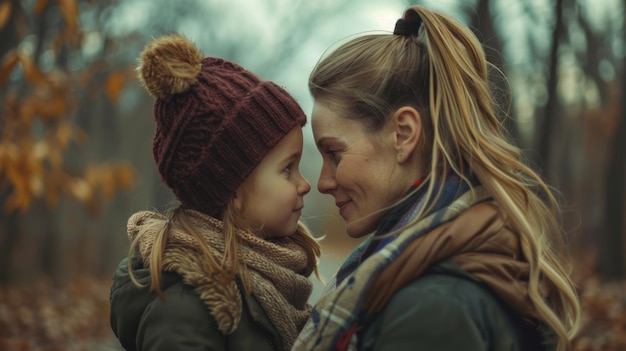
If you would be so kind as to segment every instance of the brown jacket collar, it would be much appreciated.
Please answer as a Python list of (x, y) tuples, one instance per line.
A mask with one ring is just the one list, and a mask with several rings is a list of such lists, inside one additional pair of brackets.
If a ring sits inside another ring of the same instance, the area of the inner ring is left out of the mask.
[(364, 301), (364, 308), (370, 312), (378, 312), (384, 308), (395, 292), (421, 276), (427, 269), (436, 263), (450, 258), (465, 271), (485, 284), (510, 306), (521, 314), (531, 317), (537, 315), (528, 295), (528, 279), (530, 267), (523, 256), (518, 235), (508, 226), (497, 206), (492, 202), (485, 202), (469, 208), (452, 221), (445, 223), (422, 235), (409, 244), (401, 254), (374, 280)]

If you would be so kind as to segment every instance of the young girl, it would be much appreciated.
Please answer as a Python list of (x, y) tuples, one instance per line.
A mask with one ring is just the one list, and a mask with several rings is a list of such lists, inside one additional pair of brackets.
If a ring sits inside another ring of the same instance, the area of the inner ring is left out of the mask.
[(260, 80), (257, 76), (234, 63), (218, 58), (206, 57), (187, 39), (179, 35), (169, 35), (151, 41), (141, 55), (138, 71), (141, 82), (156, 99), (154, 110), (156, 132), (153, 142), (153, 155), (163, 182), (171, 189), (181, 204), (166, 214), (146, 211), (134, 214), (128, 221), (128, 233), (131, 243), (129, 257), (121, 261), (114, 276), (111, 291), (111, 327), (126, 350), (288, 350), (311, 311), (307, 301), (313, 287), (308, 278), (315, 270), (320, 247), (299, 220), (303, 206), (303, 198), (310, 190), (310, 185), (298, 170), (303, 144), (302, 127), (306, 121), (305, 115), (295, 100), (283, 89), (272, 82)]

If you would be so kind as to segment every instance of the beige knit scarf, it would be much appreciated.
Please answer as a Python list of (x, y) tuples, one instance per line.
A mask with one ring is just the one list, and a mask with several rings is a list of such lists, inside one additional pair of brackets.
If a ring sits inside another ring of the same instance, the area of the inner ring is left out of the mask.
[[(303, 248), (288, 238), (265, 240), (247, 231), (238, 231), (237, 235), (240, 243), (240, 254), (250, 273), (252, 294), (259, 302), (280, 336), (283, 351), (289, 349), (309, 316), (311, 307), (307, 300), (312, 290), (312, 284), (308, 277), (312, 272), (316, 263), (309, 261)], [(148, 266), (150, 253), (157, 235), (164, 226), (168, 225), (170, 230), (162, 261), (163, 271), (174, 271), (181, 275), (185, 283), (194, 287), (217, 321), (220, 331), (226, 335), (230, 334), (236, 329), (240, 319), (242, 310), (241, 296), (235, 281), (224, 282), (217, 272), (210, 272), (192, 236), (187, 233), (175, 222), (167, 222), (164, 216), (154, 212), (144, 211), (134, 214), (128, 221), (128, 234), (131, 241), (138, 237), (138, 249), (145, 265)], [(194, 228), (209, 245), (210, 249), (216, 260), (220, 262), (224, 254), (223, 222), (194, 210), (185, 210), (185, 214), (190, 220)]]

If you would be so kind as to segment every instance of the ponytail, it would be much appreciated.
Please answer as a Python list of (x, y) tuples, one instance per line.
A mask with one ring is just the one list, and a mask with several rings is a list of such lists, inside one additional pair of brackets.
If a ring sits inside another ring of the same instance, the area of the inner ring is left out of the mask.
[[(495, 112), (495, 102), (488, 83), (489, 66), (481, 44), (471, 30), (451, 17), (427, 9), (421, 6), (411, 6), (405, 12), (403, 18), (406, 22), (422, 22), (419, 31), (410, 30), (404, 35), (366, 35), (351, 40), (320, 60), (312, 72), (309, 81), (309, 88), (315, 101), (330, 102), (340, 108), (342, 116), (360, 121), (365, 128), (374, 131), (381, 129), (395, 110), (408, 104), (418, 110), (422, 119), (424, 145), (422, 152), (427, 163), (429, 176), (434, 179), (441, 179), (454, 174), (470, 185), (475, 178), (498, 203), (505, 217), (512, 223), (518, 233), (524, 255), (531, 268), (528, 286), (530, 299), (542, 321), (557, 334), (559, 351), (569, 350), (571, 340), (577, 331), (580, 318), (580, 307), (574, 286), (566, 269), (562, 232), (557, 220), (559, 213), (558, 205), (549, 188), (538, 175), (521, 161), (521, 151), (507, 140), (505, 131)], [(437, 182), (430, 182), (423, 202), (432, 204), (436, 203), (441, 191), (435, 188)], [(425, 208), (409, 226), (422, 219), (429, 209)]]

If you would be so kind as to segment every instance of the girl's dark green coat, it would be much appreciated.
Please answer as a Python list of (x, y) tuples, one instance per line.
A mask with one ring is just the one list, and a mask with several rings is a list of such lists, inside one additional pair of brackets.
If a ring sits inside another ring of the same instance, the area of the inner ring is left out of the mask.
[[(161, 299), (147, 288), (139, 288), (134, 285), (129, 276), (126, 258), (119, 265), (114, 275), (110, 296), (111, 309), (110, 316), (111, 327), (125, 350), (158, 351), (169, 351), (173, 350), (188, 351), (250, 350), (261, 351), (276, 350), (280, 342), (276, 331), (258, 301), (252, 296), (244, 293), (242, 288), (239, 289), (242, 300), (242, 314), (237, 328), (231, 335), (225, 335), (219, 331), (217, 320), (210, 312), (206, 304), (194, 290), (194, 287), (184, 284), (181, 275), (165, 271), (162, 276), (162, 289), (165, 299)], [(149, 282), (149, 269), (139, 267), (133, 272), (140, 282)], [(213, 296), (219, 301), (222, 296)]]

